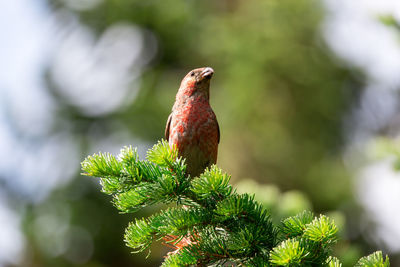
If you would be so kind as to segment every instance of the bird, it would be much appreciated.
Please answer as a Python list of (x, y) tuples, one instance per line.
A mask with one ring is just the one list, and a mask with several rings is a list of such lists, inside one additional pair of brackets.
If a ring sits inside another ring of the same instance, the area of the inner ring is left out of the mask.
[(176, 147), (179, 156), (185, 159), (186, 167), (186, 173), (192, 177), (198, 177), (204, 170), (217, 162), (218, 149), (218, 145), (220, 141), (220, 131), (218, 122), (215, 114), (209, 103), (210, 93), (210, 81), (215, 71), (210, 67), (204, 67), (191, 70), (183, 79), (177, 92), (175, 102), (166, 124), (165, 133), (165, 138), (171, 148)]

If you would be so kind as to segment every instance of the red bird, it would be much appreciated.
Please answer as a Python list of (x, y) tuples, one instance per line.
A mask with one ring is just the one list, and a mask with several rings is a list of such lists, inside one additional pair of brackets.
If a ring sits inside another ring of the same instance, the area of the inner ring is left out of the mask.
[(216, 163), (217, 159), (218, 146), (220, 138), (219, 126), (215, 115), (209, 103), (209, 93), (210, 81), (214, 72), (213, 68), (208, 67), (191, 70), (182, 80), (180, 87), (176, 96), (176, 100), (172, 109), (172, 112), (167, 121), (165, 132), (165, 137), (171, 147), (175, 145), (178, 151), (178, 155), (186, 159), (187, 173), (194, 177), (199, 175), (208, 167)]

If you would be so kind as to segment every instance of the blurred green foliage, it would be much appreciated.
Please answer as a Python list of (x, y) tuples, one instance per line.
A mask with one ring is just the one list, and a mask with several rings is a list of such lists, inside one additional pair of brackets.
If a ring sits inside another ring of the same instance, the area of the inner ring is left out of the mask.
[[(114, 118), (127, 124), (136, 136), (154, 141), (162, 136), (164, 126), (181, 79), (191, 68), (202, 66), (212, 66), (216, 71), (211, 90), (211, 101), (220, 123), (222, 135), (220, 148), (219, 165), (232, 172), (234, 178), (247, 177), (277, 183), (284, 189), (297, 188), (308, 193), (317, 210), (334, 208), (338, 202), (349, 197), (349, 176), (344, 169), (339, 153), (342, 143), (342, 118), (357, 93), (357, 83), (352, 71), (341, 66), (326, 48), (320, 35), (320, 23), (323, 17), (322, 7), (318, 1), (303, 0), (269, 1), (201, 1), (174, 0), (130, 1), (114, 1), (105, 1), (93, 10), (78, 13), (82, 22), (99, 34), (114, 23), (128, 22), (152, 31), (158, 40), (158, 57), (144, 73), (140, 93), (130, 109)], [(315, 190), (315, 183), (324, 185)]]
[[(65, 5), (66, 0), (46, 0), (54, 11), (67, 10), (77, 16), (79, 22), (99, 36), (115, 23), (130, 23), (153, 33), (157, 40), (157, 57), (142, 71), (140, 92), (129, 107), (101, 117), (92, 117), (82, 114), (72, 106), (66, 105), (61, 96), (55, 95), (57, 102), (64, 106), (59, 114), (71, 123), (77, 142), (81, 144), (82, 158), (88, 154), (89, 132), (94, 128), (104, 137), (117, 132), (120, 124), (127, 128), (133, 139), (152, 143), (163, 136), (164, 127), (182, 77), (191, 69), (203, 66), (210, 66), (216, 71), (211, 86), (211, 103), (218, 118), (221, 129), (221, 141), (219, 151), (218, 166), (232, 174), (233, 181), (248, 177), (274, 186), (259, 187), (258, 197), (265, 198), (265, 205), (278, 206), (283, 218), (312, 205), (317, 212), (335, 210), (351, 198), (350, 176), (345, 170), (340, 153), (343, 143), (342, 120), (350, 105), (356, 100), (358, 92), (358, 79), (352, 70), (344, 66), (330, 53), (321, 37), (321, 24), (324, 14), (320, 1), (310, 0), (271, 0), (267, 1), (245, 0), (146, 0), (104, 0), (90, 10), (75, 10)], [(132, 256), (124, 246), (121, 239), (122, 233), (131, 217), (118, 215), (111, 206), (106, 198), (98, 193), (98, 188), (78, 175), (71, 185), (54, 193), (46, 203), (59, 203), (70, 207), (70, 224), (86, 229), (93, 238), (93, 253), (91, 258), (84, 266), (138, 266), (145, 264), (156, 265), (161, 259), (141, 263), (143, 259)], [(27, 232), (34, 251), (32, 257), (37, 266), (72, 266), (78, 265), (59, 255), (46, 255), (37, 243), (44, 241), (29, 226), (40, 214), (44, 204), (30, 208), (27, 218)], [(73, 200), (67, 197), (77, 191), (83, 192)], [(49, 88), (55, 85), (49, 79)]]
[(391, 27), (397, 30), (398, 32), (400, 29), (400, 25), (393, 16), (394, 15), (382, 15), (377, 18), (385, 25)]

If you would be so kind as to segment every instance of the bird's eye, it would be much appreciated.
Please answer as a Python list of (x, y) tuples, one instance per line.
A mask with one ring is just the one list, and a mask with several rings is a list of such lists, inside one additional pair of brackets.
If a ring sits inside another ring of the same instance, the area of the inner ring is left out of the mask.
[(192, 76), (194, 76), (194, 72), (193, 71), (189, 74)]

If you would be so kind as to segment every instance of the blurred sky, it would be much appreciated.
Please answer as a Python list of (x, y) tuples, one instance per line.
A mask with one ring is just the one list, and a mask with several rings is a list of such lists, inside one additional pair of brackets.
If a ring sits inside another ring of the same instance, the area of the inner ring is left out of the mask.
[[(43, 0), (0, 1), (0, 60), (0, 181), (5, 185), (0, 192), (0, 266), (17, 262), (24, 248), (24, 238), (20, 228), (20, 219), (15, 206), (6, 199), (10, 191), (28, 202), (41, 202), (55, 188), (68, 182), (79, 168), (79, 150), (65, 125), (66, 130), (50, 134), (54, 123), (60, 123), (54, 115), (57, 107), (45, 86), (43, 71), (51, 64), (52, 70), (50, 74), (59, 84), (59, 93), (84, 113), (95, 117), (122, 108), (134, 98), (140, 85), (140, 75), (147, 62), (154, 56), (157, 49), (156, 41), (150, 42), (153, 47), (143, 54), (144, 38), (154, 38), (152, 34), (141, 29), (121, 24), (108, 29), (95, 43), (94, 35), (89, 29), (83, 26), (68, 12), (51, 13)], [(348, 139), (348, 149), (344, 158), (349, 158), (349, 168), (362, 167), (357, 184), (359, 200), (373, 216), (377, 216), (377, 232), (381, 242), (394, 251), (400, 251), (400, 243), (391, 241), (395, 235), (395, 241), (400, 239), (400, 208), (390, 204), (399, 202), (400, 188), (399, 175), (393, 172), (387, 159), (369, 166), (357, 166), (357, 161), (347, 155), (355, 155), (362, 152), (366, 143), (375, 135), (375, 131), (390, 122), (398, 111), (398, 90), (400, 86), (400, 48), (398, 32), (380, 23), (377, 15), (391, 14), (400, 22), (400, 0), (385, 1), (367, 0), (358, 1), (336, 0), (325, 0), (327, 15), (321, 30), (330, 47), (344, 62), (364, 70), (369, 78), (359, 106), (355, 106), (347, 120), (346, 130)], [(102, 0), (64, 0), (72, 7), (78, 9), (92, 8)], [(114, 150), (122, 145), (127, 138), (118, 138), (118, 142), (111, 142)], [(60, 28), (60, 16), (66, 23)], [(72, 49), (73, 53), (65, 53)]]
[(377, 161), (375, 160), (365, 166), (358, 166), (362, 155), (372, 156), (368, 152), (369, 145), (378, 131), (396, 121), (399, 110), (400, 68), (400, 46), (399, 31), (379, 23), (378, 16), (391, 15), (400, 22), (400, 1), (381, 1), (369, 0), (357, 1), (335, 0), (325, 0), (328, 13), (324, 27), (324, 35), (333, 51), (348, 63), (362, 69), (367, 75), (368, 80), (359, 105), (354, 107), (352, 114), (348, 117), (347, 134), (349, 141), (347, 153), (351, 156), (346, 157), (351, 168), (359, 169), (356, 184), (356, 191), (360, 202), (369, 213), (368, 217), (376, 223), (375, 232), (368, 235), (370, 239), (393, 252), (400, 252), (400, 206), (400, 177), (393, 167), (394, 158), (389, 156)]
[[(39, 174), (40, 169), (48, 171), (48, 166), (44, 166), (56, 152), (54, 146), (50, 145), (45, 146), (37, 145), (33, 139), (40, 138), (40, 134), (47, 131), (52, 119), (51, 114), (53, 107), (51, 99), (44, 91), (44, 85), (41, 73), (52, 49), (54, 49), (54, 44), (49, 42), (50, 32), (49, 14), (42, 1), (1, 1), (0, 31), (1, 41), (0, 57), (2, 62), (0, 69), (0, 177), (10, 190), (20, 190), (25, 194), (34, 191), (41, 179), (53, 177), (48, 175), (44, 176)], [(24, 239), (20, 229), (20, 219), (9, 205), (4, 188), (0, 193), (0, 228), (2, 232), (0, 236), (0, 265), (4, 266), (8, 263), (17, 263), (24, 247)], [(54, 181), (45, 181), (42, 189), (47, 191), (54, 186)], [(43, 192), (37, 195), (43, 198)]]

